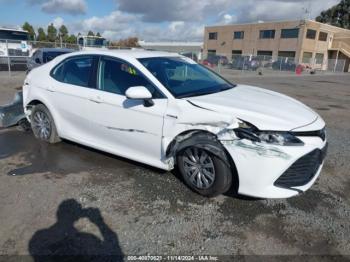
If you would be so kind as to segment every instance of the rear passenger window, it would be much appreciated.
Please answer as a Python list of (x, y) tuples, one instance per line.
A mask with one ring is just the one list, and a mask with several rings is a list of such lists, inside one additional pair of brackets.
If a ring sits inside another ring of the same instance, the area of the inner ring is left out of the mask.
[(163, 98), (162, 94), (157, 90), (151, 82), (147, 79), (134, 67), (125, 62), (113, 59), (105, 58), (100, 59), (99, 71), (99, 75), (98, 79), (99, 83), (99, 89), (112, 93), (121, 95), (125, 95), (126, 90), (130, 87), (135, 86), (143, 86), (147, 88), (151, 93), (154, 98)]
[(93, 57), (76, 57), (78, 58), (73, 58), (66, 60), (60, 65), (53, 70), (52, 77), (58, 81), (69, 84), (85, 87), (90, 87), (90, 78), (92, 77), (93, 67)]

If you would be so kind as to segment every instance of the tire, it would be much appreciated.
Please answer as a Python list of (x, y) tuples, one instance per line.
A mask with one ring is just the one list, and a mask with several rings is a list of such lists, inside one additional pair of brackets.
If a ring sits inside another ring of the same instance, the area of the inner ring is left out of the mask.
[[(217, 155), (202, 147), (198, 147), (197, 143), (186, 147), (180, 150), (177, 156), (177, 166), (185, 182), (191, 189), (200, 194), (207, 197), (212, 197), (223, 194), (231, 188), (232, 182), (232, 173), (230, 164), (225, 153), (224, 154), (225, 157), (220, 157)], [(211, 146), (215, 146), (219, 149), (222, 149), (222, 146), (211, 140), (206, 140), (206, 143)], [(189, 152), (192, 152), (193, 158), (190, 156)], [(197, 166), (193, 165), (195, 162)], [(188, 162), (192, 159), (191, 163)], [(198, 157), (195, 157), (197, 153)], [(210, 177), (209, 173), (212, 173)], [(206, 184), (205, 179), (208, 183)]]
[(58, 135), (56, 127), (52, 116), (47, 107), (42, 104), (35, 105), (31, 113), (31, 127), (33, 131), (35, 137), (40, 140), (52, 144), (60, 142), (61, 140)]

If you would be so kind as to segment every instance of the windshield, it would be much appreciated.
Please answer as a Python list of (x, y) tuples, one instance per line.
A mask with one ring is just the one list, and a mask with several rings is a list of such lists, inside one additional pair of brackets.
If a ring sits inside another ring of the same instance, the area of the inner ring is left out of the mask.
[(197, 96), (215, 93), (233, 88), (235, 86), (205, 67), (196, 63), (191, 59), (184, 57), (155, 57), (151, 58), (144, 58), (138, 59), (171, 93), (174, 97), (179, 98)]
[(15, 40), (20, 40), (24, 41), (28, 40), (28, 33), (24, 32), (16, 31), (4, 30), (0, 30), (0, 39)]

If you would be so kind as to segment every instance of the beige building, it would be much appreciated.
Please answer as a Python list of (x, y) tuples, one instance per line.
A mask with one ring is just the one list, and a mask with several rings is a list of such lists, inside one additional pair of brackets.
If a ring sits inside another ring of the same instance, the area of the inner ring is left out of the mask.
[(233, 55), (258, 55), (271, 56), (273, 60), (279, 57), (290, 57), (294, 58), (296, 63), (311, 64), (316, 67), (322, 67), (326, 69), (328, 59), (342, 60), (345, 72), (349, 70), (350, 52), (350, 30), (344, 29), (310, 20), (299, 20), (297, 21), (273, 22), (262, 23), (242, 24), (215, 26), (206, 27), (203, 47), (204, 55), (212, 54), (223, 55), (229, 58)]

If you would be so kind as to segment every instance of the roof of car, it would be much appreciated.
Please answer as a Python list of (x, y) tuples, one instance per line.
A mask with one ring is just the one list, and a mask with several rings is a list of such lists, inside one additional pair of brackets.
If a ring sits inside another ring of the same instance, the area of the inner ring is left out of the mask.
[(62, 48), (38, 48), (38, 50), (41, 50), (43, 52), (72, 52), (76, 51), (74, 49)]
[(105, 55), (118, 57), (129, 58), (136, 58), (134, 59), (142, 58), (161, 57), (182, 56), (176, 53), (159, 51), (152, 51), (141, 49), (131, 49), (133, 50), (119, 49), (114, 50), (102, 49), (100, 50), (98, 49), (95, 50), (74, 52), (74, 55), (87, 54)]

